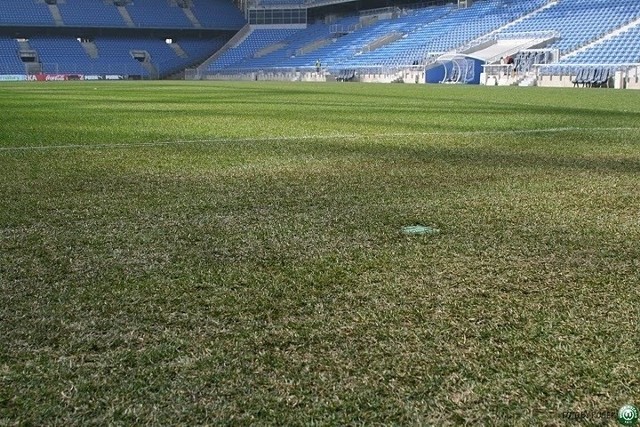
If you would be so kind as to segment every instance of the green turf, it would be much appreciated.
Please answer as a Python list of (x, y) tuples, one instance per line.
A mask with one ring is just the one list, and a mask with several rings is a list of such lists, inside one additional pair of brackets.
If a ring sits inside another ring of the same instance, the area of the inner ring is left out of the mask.
[[(632, 91), (339, 84), (66, 82), (0, 85), (0, 416), (0, 425), (203, 425), (342, 425), (365, 424), (436, 425), (576, 425), (565, 416), (571, 412), (588, 424), (614, 423), (597, 415), (640, 400), (640, 311), (640, 97)], [(440, 230), (437, 234), (406, 235), (403, 226), (422, 225)]]

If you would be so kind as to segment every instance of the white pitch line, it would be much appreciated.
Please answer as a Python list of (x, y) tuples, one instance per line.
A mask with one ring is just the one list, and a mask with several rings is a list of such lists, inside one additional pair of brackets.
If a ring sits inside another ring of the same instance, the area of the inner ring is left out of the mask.
[(503, 130), (469, 131), (444, 131), (383, 133), (371, 134), (341, 134), (265, 137), (221, 138), (190, 140), (158, 141), (135, 143), (120, 143), (78, 144), (71, 144), (39, 146), (0, 147), (0, 152), (17, 151), (65, 149), (89, 149), (149, 147), (188, 144), (203, 144), (249, 142), (293, 141), (298, 140), (321, 140), (344, 139), (361, 139), (395, 137), (440, 136), (456, 136), (497, 135), (520, 134), (547, 133), (578, 132), (587, 131), (600, 132), (623, 131), (640, 131), (640, 128), (632, 127), (599, 127), (595, 128), (577, 127), (561, 127), (559, 128), (521, 129)]

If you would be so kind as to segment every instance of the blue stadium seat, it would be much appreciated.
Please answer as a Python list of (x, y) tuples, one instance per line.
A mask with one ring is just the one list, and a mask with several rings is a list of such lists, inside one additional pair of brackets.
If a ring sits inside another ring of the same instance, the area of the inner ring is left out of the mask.
[(44, 2), (38, 3), (32, 0), (5, 0), (0, 3), (0, 25), (17, 25), (22, 26), (37, 25), (52, 26), (55, 24), (52, 16), (47, 6)]
[(156, 0), (137, 0), (127, 5), (126, 8), (135, 24), (140, 27), (149, 28), (193, 28), (193, 24), (189, 20), (180, 7), (175, 6), (171, 7), (165, 1), (159, 2)]
[[(543, 0), (477, 0), (470, 8), (457, 8), (453, 3), (437, 6), (397, 9), (394, 18), (367, 21), (366, 15), (343, 16), (331, 25), (320, 20), (303, 28), (253, 28), (241, 43), (225, 52), (208, 66), (209, 72), (220, 72), (291, 69), (314, 69), (316, 60), (320, 60), (324, 69), (339, 71), (390, 68), (422, 63), (432, 56), (457, 49), (488, 34), (558, 31), (559, 37), (549, 47), (558, 49), (562, 54), (558, 69), (588, 65), (600, 74), (591, 76), (595, 85), (613, 65), (640, 63), (640, 25), (636, 25), (612, 37), (606, 35), (640, 18), (640, 2), (623, 0), (564, 0), (554, 3)], [(165, 35), (172, 30), (193, 30), (194, 37), (180, 31), (180, 45), (186, 54), (167, 45), (162, 38), (149, 32), (128, 38), (100, 36), (95, 39), (99, 58), (90, 58), (80, 43), (72, 36), (31, 36), (32, 46), (37, 52), (44, 69), (58, 72), (133, 73), (147, 74), (149, 70), (132, 57), (132, 50), (146, 52), (150, 61), (161, 75), (168, 75), (204, 60), (221, 47), (231, 34), (247, 24), (243, 14), (230, 0), (190, 0), (184, 10), (178, 1), (135, 0), (120, 7), (132, 18), (135, 28), (129, 28), (116, 6), (105, 0), (66, 0), (57, 5), (65, 26), (77, 28), (125, 28), (129, 31), (140, 29), (161, 29)], [(58, 27), (53, 18), (55, 10), (39, 0), (1, 0), (6, 7), (0, 9), (0, 27)], [(18, 54), (16, 41), (6, 37), (0, 40), (0, 72), (22, 72), (25, 67)], [(518, 58), (519, 69), (524, 70), (542, 62), (539, 58), (524, 56)], [(196, 30), (201, 28), (231, 31), (200, 40)], [(295, 4), (300, 1), (309, 6), (311, 0), (262, 0), (262, 4)], [(546, 66), (542, 72), (550, 72), (551, 68)]]
[(107, 27), (124, 27), (125, 23), (114, 5), (105, 3), (103, 0), (66, 0), (66, 2), (58, 4), (59, 9), (65, 25), (70, 26), (86, 27), (90, 26)]
[(226, 30), (239, 30), (247, 23), (241, 10), (235, 6), (231, 0), (192, 0), (192, 5), (191, 10), (202, 25), (207, 28)]
[[(129, 27), (112, 1), (107, 2), (103, 0), (66, 0), (58, 2), (57, 6), (65, 26), (78, 27), (110, 27), (122, 28)], [(197, 27), (195, 23), (191, 22), (181, 7), (174, 3), (163, 0), (134, 0), (123, 6), (131, 18), (136, 28), (193, 29)], [(224, 30), (239, 30), (247, 23), (241, 10), (235, 6), (232, 0), (192, 0), (190, 9), (196, 17), (202, 28)], [(19, 26), (57, 26), (47, 4), (43, 1), (31, 0), (0, 0), (0, 26), (14, 25)]]
[(528, 17), (504, 30), (510, 32), (528, 32), (557, 31), (560, 35), (559, 39), (548, 48), (557, 48), (563, 53), (571, 52), (586, 44), (594, 41), (602, 37), (606, 34), (640, 17), (640, 2), (623, 0), (563, 0)]
[(640, 39), (640, 25), (636, 25), (623, 32), (599, 42), (595, 43), (587, 48), (561, 59), (558, 64), (583, 64), (600, 65), (631, 64), (640, 63), (640, 52), (637, 47)]
[[(328, 69), (349, 69), (388, 66), (409, 65), (423, 61), (428, 52), (446, 52), (497, 28), (543, 5), (545, 0), (529, 0), (521, 2), (506, 2), (502, 0), (485, 0), (476, 2), (469, 9), (458, 9), (450, 5), (404, 10), (400, 16), (394, 19), (384, 19), (337, 37), (330, 32), (331, 27), (322, 23), (313, 24), (305, 31), (301, 31), (288, 40), (285, 34), (279, 38), (286, 46), (260, 58), (254, 58), (253, 54), (268, 44), (251, 47), (251, 38), (210, 65), (209, 70), (214, 72), (229, 68), (244, 70), (278, 68), (313, 68), (318, 57)], [(400, 38), (380, 48), (366, 51), (368, 45), (390, 34), (402, 34)], [(345, 28), (354, 27), (360, 20), (358, 16), (344, 18), (333, 25)], [(324, 40), (332, 40), (323, 46), (308, 53), (299, 53), (303, 47), (313, 42)], [(228, 60), (232, 54), (234, 59)]]
[(0, 36), (0, 74), (25, 74), (25, 66), (18, 54), (19, 46), (15, 39), (7, 37)]
[[(222, 38), (210, 39), (196, 39), (182, 38), (177, 41), (187, 57), (180, 57), (163, 39), (152, 39), (144, 37), (99, 37), (94, 40), (99, 55), (96, 59), (90, 57), (77, 39), (65, 36), (49, 37), (38, 36), (29, 39), (30, 45), (38, 54), (44, 72), (49, 73), (102, 75), (107, 74), (150, 76), (149, 72), (132, 55), (132, 51), (144, 51), (148, 53), (150, 62), (158, 72), (160, 76), (166, 76), (202, 61), (225, 43), (226, 39)], [(20, 64), (22, 72), (24, 74), (24, 65)], [(0, 46), (4, 46), (4, 42), (0, 41)]]

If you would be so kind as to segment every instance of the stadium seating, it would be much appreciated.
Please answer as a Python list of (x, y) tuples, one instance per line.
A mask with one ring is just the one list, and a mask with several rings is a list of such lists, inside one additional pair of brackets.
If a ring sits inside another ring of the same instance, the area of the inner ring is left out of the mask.
[(640, 64), (640, 52), (638, 48), (640, 44), (640, 24), (638, 24), (577, 51), (548, 66), (540, 67), (540, 75), (574, 75), (573, 82), (574, 86), (599, 87), (607, 86), (610, 79), (618, 69), (624, 69), (634, 64)]
[[(360, 21), (358, 16), (347, 17), (331, 26), (321, 23), (316, 23), (292, 35), (280, 30), (255, 30), (243, 43), (227, 52), (209, 66), (209, 72), (224, 72), (284, 69), (313, 69), (318, 58), (325, 69), (337, 71), (344, 70), (361, 70), (384, 67), (388, 68), (423, 63), (428, 58), (460, 48), (494, 31), (497, 37), (525, 33), (555, 33), (559, 35), (547, 48), (558, 49), (564, 56), (640, 17), (640, 2), (630, 2), (623, 0), (566, 0), (550, 3), (545, 0), (477, 0), (471, 8), (459, 9), (453, 4), (403, 11), (392, 19), (382, 19), (340, 34), (332, 34), (331, 29), (337, 27), (352, 27)], [(635, 29), (609, 40), (600, 47), (595, 46), (559, 63), (614, 63), (638, 61), (638, 52), (631, 47), (639, 44)], [(518, 56), (518, 70), (524, 72), (532, 70), (534, 64), (551, 62), (549, 57), (540, 58), (538, 54)], [(260, 4), (282, 4), (281, 0), (262, 0)], [(273, 49), (263, 55), (256, 54), (271, 44)], [(368, 49), (387, 36), (390, 41)], [(305, 51), (304, 47), (316, 44), (314, 48)]]
[(15, 39), (0, 36), (0, 74), (25, 74), (25, 67), (18, 54), (19, 46)]
[(629, 29), (612, 37), (602, 41), (564, 58), (558, 63), (561, 65), (565, 64), (569, 65), (574, 64), (613, 64), (640, 63), (640, 51), (637, 46), (640, 46), (640, 24)]
[(57, 4), (65, 25), (85, 27), (91, 26), (106, 27), (122, 27), (126, 25), (114, 4), (106, 4), (103, 0), (66, 0), (65, 3)]
[(344, 69), (346, 70), (341, 70), (335, 78), (337, 82), (347, 82), (352, 81), (356, 78), (357, 72), (356, 70)]
[[(146, 78), (165, 77), (199, 64), (221, 47), (232, 36), (232, 32), (247, 24), (242, 13), (230, 0), (193, 0), (187, 3), (191, 7), (187, 12), (175, 1), (138, 0), (122, 2), (120, 9), (110, 0), (59, 0), (52, 5), (47, 4), (42, 0), (0, 0), (0, 30), (5, 34), (19, 34), (27, 40), (24, 44), (31, 52), (34, 63), (25, 64), (20, 57), (20, 45), (15, 38), (7, 36), (0, 38), (0, 74), (9, 76), (39, 73), (97, 75), (126, 75)], [(170, 45), (165, 42), (164, 35), (170, 36), (179, 43)], [(17, 31), (9, 27), (20, 27)], [(78, 41), (79, 35), (85, 43)], [(120, 34), (120, 28), (127, 31)]]
[[(296, 31), (292, 33), (279, 30), (254, 30), (252, 35), (230, 53), (236, 59), (230, 63), (222, 58), (210, 65), (210, 70), (214, 71), (229, 67), (237, 70), (278, 68), (314, 67), (316, 60), (320, 59), (324, 67), (331, 67), (347, 58), (354, 56), (363, 46), (391, 32), (398, 31), (417, 25), (417, 22), (404, 19), (388, 20), (382, 20), (368, 26), (355, 30), (360, 22), (359, 16), (347, 16), (329, 25), (320, 21), (311, 25), (305, 30)], [(277, 42), (283, 42), (287, 47), (259, 58), (252, 57), (258, 50)], [(449, 11), (449, 7), (431, 8), (434, 16), (441, 16)], [(304, 47), (318, 41), (320, 47), (313, 49), (307, 53), (301, 53)], [(344, 35), (336, 39), (336, 33), (344, 30)], [(419, 15), (424, 18), (423, 23), (429, 22), (428, 16)]]
[(445, 53), (504, 25), (522, 15), (541, 5), (543, 1), (516, 2), (504, 3), (500, 1), (477, 2), (472, 8), (453, 10), (441, 17), (431, 22), (431, 14), (428, 19), (424, 17), (424, 13), (416, 14), (414, 19), (418, 18), (423, 24), (407, 32), (407, 36), (397, 42), (347, 61), (345, 65), (351, 67), (381, 65), (388, 66), (409, 65), (420, 62), (430, 54)]
[[(322, 18), (302, 29), (290, 26), (252, 28), (242, 41), (221, 54), (206, 67), (208, 73), (225, 73), (276, 70), (314, 70), (318, 59), (324, 68), (340, 76), (342, 71), (351, 76), (369, 69), (386, 69), (423, 64), (438, 55), (467, 47), (491, 33), (497, 37), (517, 34), (554, 32), (559, 36), (545, 48), (560, 51), (560, 60), (541, 69), (542, 73), (562, 72), (569, 68), (575, 77), (580, 71), (580, 85), (599, 85), (617, 65), (640, 63), (640, 25), (640, 2), (624, 0), (563, 0), (555, 2), (544, 0), (476, 0), (470, 8), (459, 8), (453, 3), (417, 8), (397, 8), (344, 16), (328, 24)], [(68, 32), (44, 36), (42, 31), (36, 31), (29, 41), (44, 71), (54, 73), (134, 74), (145, 77), (168, 76), (209, 57), (221, 47), (231, 34), (247, 24), (243, 14), (230, 0), (191, 0), (185, 3), (173, 1), (139, 0), (124, 2), (120, 12), (113, 2), (101, 0), (64, 0), (57, 3), (64, 27), (110, 29), (109, 35), (99, 32), (93, 37), (98, 55), (92, 58), (78, 40)], [(40, 0), (1, 0), (0, 27), (61, 28), (61, 20), (53, 21), (56, 10)], [(23, 73), (26, 67), (20, 58), (17, 40), (6, 37), (0, 39), (0, 74)], [(533, 64), (549, 63), (550, 58), (527, 52), (515, 55), (517, 70), (525, 73), (534, 69)], [(170, 46), (154, 32), (158, 29), (169, 31), (180, 30), (179, 46)], [(261, 5), (309, 5), (311, 0), (260, 0)], [(204, 36), (196, 32), (207, 30), (231, 31), (221, 35)], [(127, 37), (114, 35), (113, 29), (127, 28)], [(135, 58), (134, 53), (145, 56), (144, 63)]]
[(185, 38), (177, 39), (176, 41), (187, 54), (188, 66), (193, 66), (202, 62), (210, 56), (212, 52), (218, 51), (226, 42), (226, 38), (220, 37), (215, 38)]
[(33, 0), (3, 0), (0, 4), (0, 25), (17, 25), (21, 26), (30, 25), (36, 25), (53, 26), (55, 23), (47, 5), (43, 2), (38, 4)]
[[(459, 9), (451, 5), (438, 6), (412, 10), (405, 10), (395, 19), (380, 19), (372, 24), (352, 31), (309, 53), (296, 54), (300, 47), (314, 40), (327, 39), (331, 37), (331, 26), (320, 24), (311, 25), (308, 30), (297, 33), (294, 38), (287, 39), (286, 34), (282, 33), (278, 39), (287, 45), (286, 49), (281, 49), (260, 58), (254, 58), (253, 53), (269, 44), (267, 39), (259, 46), (250, 46), (251, 38), (234, 50), (235, 60), (231, 62), (220, 59), (211, 65), (209, 70), (216, 71), (229, 67), (240, 70), (279, 68), (312, 68), (318, 58), (329, 69), (345, 69), (390, 66), (410, 65), (422, 62), (430, 52), (446, 52), (500, 27), (542, 5), (545, 0), (530, 0), (522, 2), (505, 2), (501, 0), (476, 1), (469, 9)], [(379, 48), (368, 51), (367, 46), (391, 34), (402, 34), (400, 38)], [(340, 27), (351, 27), (359, 21), (359, 17), (347, 17), (333, 25)]]
[[(242, 12), (233, 4), (232, 0), (192, 0), (190, 9), (196, 18), (198, 25), (190, 20), (180, 6), (165, 0), (135, 0), (126, 4), (124, 8), (133, 21), (133, 27), (138, 28), (188, 29), (201, 28), (223, 30), (238, 30), (247, 23)], [(65, 0), (56, 2), (64, 26), (79, 27), (129, 27), (112, 1), (108, 2), (101, 0)], [(1, 0), (0, 5), (0, 26), (12, 25), (27, 26), (57, 26), (47, 4), (43, 1), (29, 0)]]
[(602, 37), (606, 34), (640, 17), (640, 2), (624, 0), (562, 0), (505, 29), (506, 32), (532, 32), (557, 31), (560, 36), (558, 41), (547, 47), (559, 49), (563, 55)]
[(581, 85), (584, 87), (603, 87), (608, 86), (609, 80), (613, 75), (613, 70), (606, 67), (589, 67), (580, 69), (575, 77), (572, 81), (575, 86)]
[(131, 39), (123, 39), (119, 41), (114, 41), (115, 47), (110, 39), (102, 39), (94, 41), (100, 54), (98, 58), (90, 58), (85, 51), (78, 40), (68, 37), (35, 37), (30, 39), (30, 44), (37, 52), (43, 67), (43, 72), (49, 73), (78, 74), (112, 74), (148, 76), (148, 72), (130, 54), (131, 47), (136, 45), (136, 41)]
[(176, 6), (171, 7), (167, 5), (167, 1), (147, 0), (137, 0), (127, 5), (126, 8), (136, 26), (147, 28), (193, 28), (193, 25), (186, 16), (181, 8)]
[[(29, 40), (31, 47), (38, 52), (43, 72), (60, 74), (91, 74), (102, 75), (107, 74), (130, 75), (138, 75), (144, 77), (152, 77), (150, 71), (132, 56), (132, 51), (143, 51), (148, 53), (150, 63), (160, 76), (166, 76), (181, 70), (187, 66), (204, 60), (212, 51), (220, 48), (224, 43), (226, 39), (190, 39), (186, 38), (179, 41), (180, 46), (187, 56), (181, 58), (164, 40), (141, 37), (135, 38), (98, 37), (94, 41), (98, 54), (98, 58), (91, 58), (86, 52), (78, 40), (70, 37), (34, 37)], [(24, 72), (23, 64), (20, 72)]]
[(243, 13), (235, 6), (231, 0), (192, 0), (191, 10), (203, 27), (207, 28), (225, 30), (240, 30), (246, 23)]
[(256, 29), (251, 32), (239, 46), (230, 49), (225, 52), (214, 62), (210, 64), (209, 71), (218, 71), (227, 68), (238, 68), (238, 63), (263, 48), (270, 45), (285, 39), (290, 35), (299, 31), (292, 29)]

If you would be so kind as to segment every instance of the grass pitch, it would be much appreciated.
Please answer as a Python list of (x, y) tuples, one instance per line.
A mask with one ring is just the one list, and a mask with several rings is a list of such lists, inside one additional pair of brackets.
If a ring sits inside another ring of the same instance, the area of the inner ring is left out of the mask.
[[(640, 319), (638, 308), (640, 275), (640, 97), (627, 91), (391, 85), (332, 84), (67, 82), (0, 86), (0, 425), (172, 425), (335, 425), (368, 424), (435, 425), (547, 425), (615, 423), (612, 413), (625, 403), (639, 403)], [(401, 228), (418, 224), (440, 229), (437, 235), (406, 236)]]

